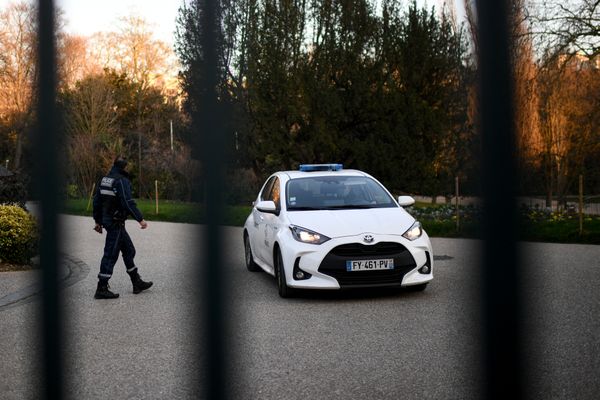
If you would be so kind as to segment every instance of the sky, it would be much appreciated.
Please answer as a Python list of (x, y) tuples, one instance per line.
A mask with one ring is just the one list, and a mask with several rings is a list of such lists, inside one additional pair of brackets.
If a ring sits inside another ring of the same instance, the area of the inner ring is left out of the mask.
[[(71, 34), (88, 35), (101, 31), (115, 31), (118, 18), (133, 14), (142, 15), (154, 28), (155, 38), (172, 45), (174, 41), (175, 22), (178, 10), (184, 0), (56, 0), (56, 5), (65, 11), (66, 31)], [(427, 4), (428, 8), (434, 5), (439, 9), (445, 0), (418, 0), (419, 5)], [(464, 16), (463, 7), (463, 0), (453, 0), (458, 6), (457, 15), (460, 21)], [(1, 9), (12, 0), (0, 0)]]
[[(101, 31), (115, 31), (118, 18), (133, 14), (141, 15), (154, 27), (155, 37), (169, 44), (173, 44), (174, 40), (175, 22), (178, 10), (183, 0), (55, 0), (55, 4), (63, 10), (66, 21), (66, 31), (71, 34), (88, 35)], [(15, 0), (0, 0), (0, 10), (4, 7)]]
[(143, 17), (153, 26), (156, 38), (172, 44), (174, 40), (175, 22), (181, 1), (175, 0), (57, 0), (56, 4), (65, 11), (65, 17), (67, 21), (66, 29), (68, 33), (87, 35), (100, 31), (114, 31), (119, 17), (135, 14)]

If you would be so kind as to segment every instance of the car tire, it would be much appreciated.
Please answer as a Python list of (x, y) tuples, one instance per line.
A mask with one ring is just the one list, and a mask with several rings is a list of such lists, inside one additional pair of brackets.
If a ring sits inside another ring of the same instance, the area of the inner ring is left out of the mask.
[(244, 237), (245, 259), (246, 267), (249, 271), (253, 272), (257, 272), (261, 271), (261, 268), (255, 263), (252, 252), (250, 244), (248, 235), (246, 234), (245, 233)]
[(293, 293), (293, 289), (288, 286), (285, 277), (285, 273), (282, 256), (280, 251), (278, 248), (276, 251), (275, 258), (276, 264), (275, 262), (276, 277), (279, 296), (283, 298), (287, 298), (292, 297)]

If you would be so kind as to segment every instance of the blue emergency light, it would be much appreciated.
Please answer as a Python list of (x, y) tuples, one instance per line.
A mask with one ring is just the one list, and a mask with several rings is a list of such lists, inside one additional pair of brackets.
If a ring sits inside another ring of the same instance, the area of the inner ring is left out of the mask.
[(303, 172), (324, 171), (338, 171), (343, 169), (343, 164), (340, 164), (333, 163), (329, 164), (300, 164), (299, 166), (299, 170)]

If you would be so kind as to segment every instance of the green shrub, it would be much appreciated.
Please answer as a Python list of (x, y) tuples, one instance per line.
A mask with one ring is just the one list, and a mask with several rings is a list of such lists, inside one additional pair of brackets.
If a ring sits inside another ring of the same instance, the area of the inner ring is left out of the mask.
[(21, 264), (28, 264), (31, 258), (37, 250), (37, 228), (36, 221), (33, 216), (28, 213), (21, 207), (14, 205), (0, 205), (0, 261)]
[(4, 177), (0, 177), (0, 204), (18, 204), (24, 208), (28, 195), (27, 190), (28, 180), (27, 176), (20, 174), (16, 174)]
[(76, 199), (80, 197), (79, 194), (79, 189), (77, 185), (73, 184), (68, 184), (66, 188), (66, 192), (67, 198), (72, 199)]
[(243, 204), (246, 205), (251, 203), (256, 197), (256, 195), (262, 184), (254, 172), (250, 169), (235, 169), (228, 172), (226, 176), (224, 198), (226, 204), (233, 205)]

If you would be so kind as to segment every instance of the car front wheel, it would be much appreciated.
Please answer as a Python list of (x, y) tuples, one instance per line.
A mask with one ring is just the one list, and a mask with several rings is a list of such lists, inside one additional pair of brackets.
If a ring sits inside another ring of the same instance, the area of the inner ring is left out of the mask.
[(279, 296), (283, 298), (287, 298), (291, 297), (293, 292), (292, 288), (288, 287), (285, 276), (285, 272), (284, 267), (282, 256), (279, 248), (276, 252), (275, 261), (276, 259), (276, 276)]
[(257, 272), (261, 270), (261, 269), (254, 261), (248, 235), (246, 233), (244, 236), (245, 257), (245, 261), (247, 269), (252, 272)]

